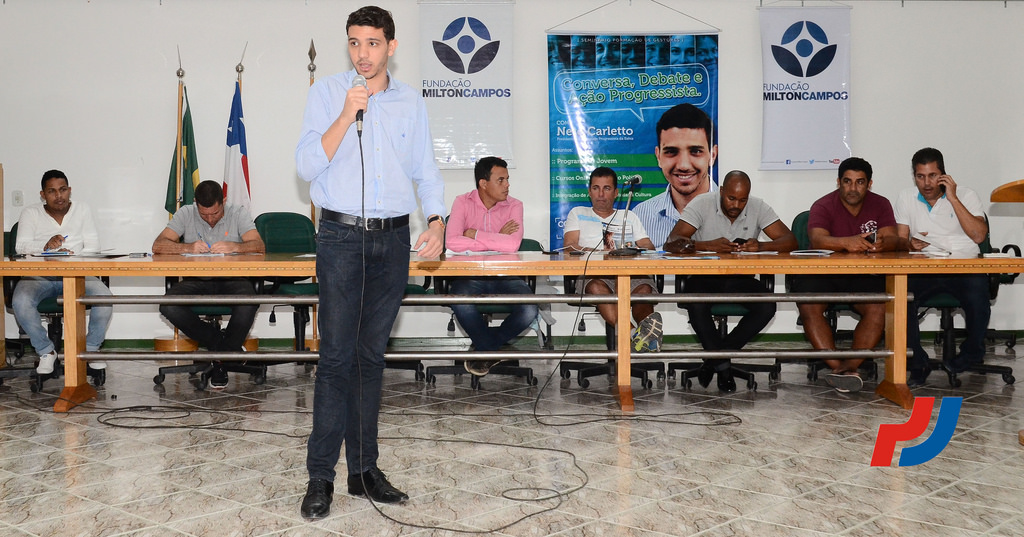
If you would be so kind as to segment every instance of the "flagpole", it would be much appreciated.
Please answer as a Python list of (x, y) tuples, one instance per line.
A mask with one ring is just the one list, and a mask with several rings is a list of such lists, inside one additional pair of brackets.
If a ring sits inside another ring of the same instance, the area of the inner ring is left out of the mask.
[[(180, 65), (180, 50), (179, 52), (179, 67), (176, 72), (178, 80), (177, 113), (177, 128), (175, 154), (176, 201), (176, 209), (180, 208), (182, 200), (181, 191), (182, 193), (182, 155), (181, 155), (183, 131), (182, 121), (183, 113), (183, 104), (184, 84), (183, 79), (185, 72)], [(173, 213), (168, 219), (173, 218)]]
[[(317, 315), (317, 306), (315, 303), (311, 309), (312, 338), (306, 345), (309, 350), (315, 351), (319, 350), (318, 322)], [(310, 61), (307, 67), (309, 72), (309, 85), (312, 86), (315, 81), (315, 74), (316, 66), (314, 62), (316, 55), (313, 39), (311, 37), (310, 47), (308, 53)], [(310, 209), (310, 218), (315, 227), (317, 222), (316, 215), (316, 207), (311, 200)], [(311, 281), (316, 282), (315, 275)]]
[[(315, 81), (315, 74), (316, 66), (314, 62), (316, 55), (313, 39), (311, 37), (310, 47), (308, 53), (308, 55), (310, 62), (307, 67), (309, 72), (309, 85), (312, 86)], [(317, 221), (316, 218), (316, 208), (311, 200), (310, 211), (310, 217), (315, 226)], [(313, 330), (316, 330), (315, 325)]]

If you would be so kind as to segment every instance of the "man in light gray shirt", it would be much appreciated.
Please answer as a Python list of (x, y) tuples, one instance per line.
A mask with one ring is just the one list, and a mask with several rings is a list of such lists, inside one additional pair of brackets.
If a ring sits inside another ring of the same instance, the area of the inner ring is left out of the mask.
[[(797, 240), (789, 228), (763, 200), (749, 196), (751, 185), (749, 176), (741, 171), (731, 171), (726, 175), (719, 191), (706, 193), (694, 198), (686, 207), (666, 242), (666, 249), (671, 251), (692, 242), (696, 250), (730, 253), (765, 251), (789, 252), (797, 247)], [(705, 350), (740, 349), (763, 329), (774, 316), (776, 309), (775, 302), (743, 303), (747, 312), (733, 330), (723, 338), (715, 327), (711, 311), (711, 303), (694, 303), (687, 306), (690, 322)], [(765, 286), (752, 275), (729, 276), (692, 276), (687, 279), (683, 292), (694, 293), (732, 293), (757, 294), (766, 292)], [(705, 388), (713, 375), (718, 374), (718, 386), (721, 391), (735, 391), (735, 385), (729, 359), (706, 360), (697, 379)], [(758, 239), (763, 231), (771, 241), (761, 243)]]

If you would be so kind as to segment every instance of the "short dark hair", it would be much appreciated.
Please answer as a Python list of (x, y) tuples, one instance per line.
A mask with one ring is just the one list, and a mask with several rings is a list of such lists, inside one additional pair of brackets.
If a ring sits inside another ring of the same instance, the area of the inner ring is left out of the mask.
[(841, 162), (838, 172), (837, 178), (841, 178), (847, 170), (860, 171), (864, 173), (868, 181), (872, 181), (872, 167), (867, 161), (859, 157), (850, 157)]
[(613, 178), (613, 182), (618, 189), (618, 177), (616, 172), (611, 168), (602, 166), (594, 169), (591, 173), (589, 178), (588, 187), (592, 185), (593, 179), (596, 177), (609, 177)]
[(710, 118), (705, 112), (693, 105), (688, 103), (684, 103), (672, 107), (664, 112), (656, 125), (656, 139), (660, 147), (660, 132), (673, 128), (678, 128), (701, 129), (705, 131), (709, 150), (713, 145), (712, 140), (713, 124)]
[(499, 167), (508, 168), (507, 162), (499, 157), (491, 156), (490, 156), (479, 159), (475, 165), (474, 170), (475, 186), (479, 189), (479, 180), (489, 180), (492, 168)]
[(346, 28), (346, 33), (351, 26), (367, 26), (382, 29), (385, 37), (386, 41), (391, 42), (395, 37), (395, 24), (391, 14), (389, 11), (376, 6), (365, 6), (351, 13), (347, 19)]
[(941, 174), (945, 174), (944, 158), (941, 152), (937, 149), (928, 147), (919, 150), (912, 156), (912, 171), (916, 171), (916, 166), (935, 162)]
[(223, 189), (221, 184), (211, 180), (201, 181), (195, 188), (194, 193), (194, 200), (196, 204), (205, 208), (213, 207), (218, 204), (223, 203), (224, 199)]
[(47, 182), (51, 179), (55, 178), (59, 178), (64, 179), (65, 183), (69, 185), (67, 177), (63, 172), (59, 170), (53, 169), (54, 170), (49, 170), (44, 173), (41, 180), (41, 190), (45, 190)]

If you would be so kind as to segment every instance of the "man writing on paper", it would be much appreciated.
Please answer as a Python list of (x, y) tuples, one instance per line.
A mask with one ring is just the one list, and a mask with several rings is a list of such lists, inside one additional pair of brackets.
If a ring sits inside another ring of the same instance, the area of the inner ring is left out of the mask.
[[(70, 202), (71, 190), (66, 176), (61, 170), (49, 170), (42, 175), (40, 196), (43, 200), (42, 204), (25, 207), (20, 216), (14, 252), (22, 254), (40, 254), (48, 252), (65, 252), (69, 254), (90, 251), (96, 252), (100, 250), (99, 236), (89, 207), (82, 202)], [(63, 296), (63, 279), (58, 277), (23, 277), (17, 284), (12, 295), (12, 306), (18, 325), (29, 335), (31, 343), (40, 358), (36, 373), (44, 375), (53, 373), (57, 354), (53, 343), (49, 340), (37, 307), (44, 299)], [(112, 315), (112, 305), (91, 307), (85, 348), (89, 352), (98, 351), (104, 340)], [(96, 276), (85, 279), (85, 294), (110, 296), (110, 290)], [(106, 362), (91, 361), (87, 366), (93, 369), (106, 369)]]
[[(817, 200), (811, 207), (807, 231), (813, 248), (844, 252), (869, 253), (906, 249), (896, 231), (896, 223), (890, 202), (886, 198), (870, 191), (872, 183), (872, 167), (866, 160), (852, 156), (841, 163), (838, 170), (837, 189)], [(854, 274), (841, 276), (827, 275), (802, 275), (793, 279), (792, 291), (819, 293), (885, 293), (885, 280), (883, 276)], [(852, 306), (860, 315), (853, 337), (852, 350), (873, 349), (882, 336), (885, 323), (885, 302), (872, 303), (856, 303)], [(816, 350), (835, 350), (834, 336), (824, 314), (829, 304), (825, 303), (799, 303), (798, 307), (806, 337)], [(833, 372), (826, 376), (826, 381), (841, 393), (858, 391), (864, 386), (857, 369), (864, 359), (824, 359)]]
[[(796, 237), (763, 200), (749, 195), (751, 187), (750, 177), (744, 172), (735, 170), (726, 174), (719, 191), (702, 194), (688, 204), (666, 243), (666, 250), (677, 251), (689, 240), (695, 241), (695, 249), (725, 253), (768, 251), (789, 252), (797, 247)], [(687, 305), (690, 323), (705, 350), (740, 349), (763, 329), (772, 319), (776, 310), (775, 302), (742, 303), (748, 311), (730, 333), (723, 339), (715, 326), (709, 303), (692, 303)], [(763, 294), (767, 292), (763, 284), (752, 275), (730, 276), (691, 276), (686, 279), (684, 292)], [(717, 374), (719, 391), (731, 392), (736, 390), (729, 359), (706, 359), (697, 379), (703, 387), (707, 387), (713, 375)], [(758, 241), (762, 231), (771, 239), (768, 243)]]
[[(653, 245), (636, 213), (614, 209), (614, 203), (618, 196), (617, 175), (610, 167), (598, 167), (590, 174), (588, 194), (592, 203), (592, 207), (578, 206), (570, 211), (565, 221), (563, 242), (567, 250), (574, 251), (614, 250), (625, 228), (625, 244), (631, 244), (640, 248), (653, 249)], [(637, 303), (632, 306), (632, 313), (638, 327), (633, 331), (631, 344), (634, 350), (659, 352), (662, 344), (662, 316), (654, 310), (654, 303)], [(616, 293), (616, 277), (594, 277), (577, 280), (577, 293), (609, 295)], [(655, 294), (656, 284), (650, 276), (631, 278), (631, 294)], [(597, 309), (607, 324), (615, 326), (618, 320), (616, 304), (596, 304)]]
[[(965, 257), (976, 257), (979, 253), (979, 244), (984, 241), (988, 233), (988, 227), (980, 197), (973, 190), (958, 185), (946, 172), (942, 152), (933, 148), (922, 148), (911, 157), (915, 188), (904, 189), (898, 196), (895, 208), (898, 235), (909, 242), (910, 250)], [(959, 301), (965, 313), (967, 336), (957, 356), (943, 356), (944, 366), (955, 372), (962, 372), (972, 365), (981, 362), (985, 353), (985, 337), (991, 311), (989, 295), (989, 277), (983, 274), (937, 275), (911, 275), (908, 279), (908, 290), (915, 298), (909, 306), (911, 317), (908, 323), (908, 344), (913, 351), (913, 356), (908, 364), (909, 373), (908, 386), (922, 386), (931, 370), (928, 357), (921, 344), (918, 322), (913, 318), (921, 304), (939, 293), (949, 293)]]
[[(195, 189), (194, 204), (184, 205), (178, 209), (167, 226), (154, 241), (152, 248), (153, 254), (226, 254), (265, 253), (265, 246), (247, 209), (242, 206), (225, 206), (222, 185), (214, 181), (202, 181)], [(240, 351), (251, 328), (259, 306), (254, 304), (234, 305), (227, 327), (223, 331), (216, 325), (204, 321), (187, 305), (162, 304), (159, 310), (173, 325), (210, 351)], [(176, 283), (168, 290), (167, 295), (252, 295), (256, 292), (251, 281), (245, 278), (217, 278), (187, 277)], [(223, 389), (228, 383), (228, 372), (217, 362), (210, 374), (210, 388)]]
[[(446, 228), (446, 248), (455, 252), (478, 251), (517, 252), (523, 236), (523, 203), (509, 196), (509, 175), (507, 161), (490, 155), (479, 160), (473, 169), (477, 188), (455, 198)], [(496, 327), (490, 327), (483, 315), (475, 304), (451, 304), (452, 309), (458, 322), (470, 337), (477, 351), (493, 351), (508, 343), (529, 327), (538, 315), (538, 306), (531, 304), (519, 304), (512, 306), (512, 312)], [(495, 276), (491, 277), (452, 277), (450, 293), (458, 295), (515, 294), (533, 294), (526, 281), (516, 276)], [(467, 371), (475, 375), (484, 375), (499, 361), (464, 361)]]

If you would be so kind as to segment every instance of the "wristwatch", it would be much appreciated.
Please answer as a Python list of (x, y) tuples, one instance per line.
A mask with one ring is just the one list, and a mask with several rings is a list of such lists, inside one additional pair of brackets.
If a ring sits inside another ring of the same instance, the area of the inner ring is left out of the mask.
[(445, 228), (445, 224), (444, 219), (440, 216), (435, 214), (431, 216), (427, 219), (427, 223), (428, 227), (434, 222), (436, 221), (440, 222), (442, 230), (443, 229)]

